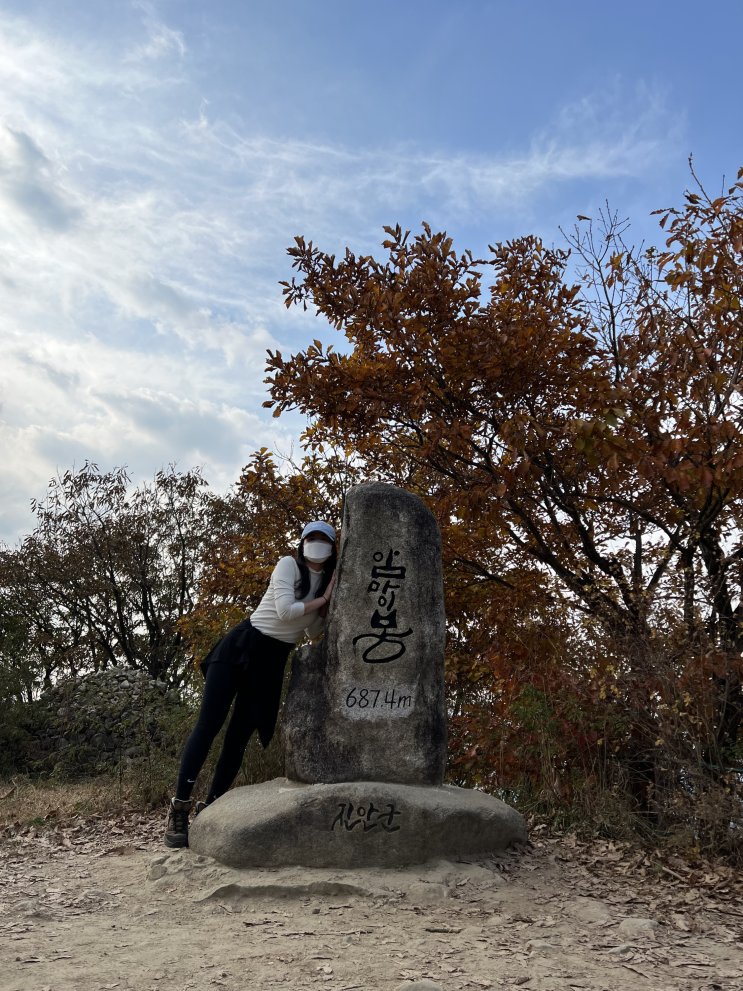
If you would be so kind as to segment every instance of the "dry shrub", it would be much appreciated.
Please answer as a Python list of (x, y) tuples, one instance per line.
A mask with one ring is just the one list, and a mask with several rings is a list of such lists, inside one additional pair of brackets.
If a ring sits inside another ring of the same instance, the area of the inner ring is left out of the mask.
[(71, 819), (119, 812), (122, 807), (122, 800), (115, 782), (109, 774), (88, 780), (62, 783), (51, 779), (33, 779), (23, 776), (0, 782), (0, 831), (19, 823), (22, 828), (32, 824), (42, 827), (47, 824), (61, 824)]
[[(175, 791), (181, 751), (198, 717), (199, 693), (194, 691), (184, 700), (185, 706), (172, 709), (164, 726), (167, 745), (163, 747), (148, 743), (143, 758), (129, 761), (122, 760), (112, 767), (102, 767), (99, 774), (82, 776), (71, 754), (64, 753), (49, 774), (42, 775), (18, 775), (0, 782), (0, 829), (17, 822), (42, 824), (51, 811), (54, 821), (74, 816), (99, 815), (129, 811), (146, 811), (166, 804)], [(283, 776), (284, 768), (279, 723), (271, 743), (264, 751), (255, 733), (250, 741), (233, 787), (251, 785)], [(204, 799), (223, 745), (227, 722), (215, 741), (199, 776), (193, 794), (195, 801)], [(285, 676), (283, 690), (285, 697), (291, 672), (289, 663)]]
[[(22, 775), (0, 781), (0, 832), (18, 823), (22, 828), (33, 824), (38, 828), (58, 825), (72, 819), (147, 811), (164, 806), (174, 793), (180, 758), (173, 753), (153, 748), (145, 757), (126, 766), (122, 764), (94, 776), (82, 779), (66, 775), (46, 777)], [(252, 739), (233, 787), (257, 783), (283, 775), (283, 757), (277, 735), (265, 751), (256, 737)], [(193, 796), (197, 800), (204, 799), (221, 749), (223, 732), (215, 743), (200, 775)]]
[(681, 853), (688, 852), (710, 859), (722, 858), (736, 865), (743, 865), (743, 789), (737, 775), (730, 773), (716, 780), (696, 769), (686, 768), (680, 778), (679, 786), (661, 796), (656, 801), (659, 830), (665, 847)]
[(646, 816), (642, 814), (635, 799), (627, 791), (597, 786), (586, 786), (575, 792), (570, 803), (559, 803), (544, 801), (544, 796), (536, 801), (527, 797), (517, 802), (518, 807), (527, 818), (549, 823), (553, 829), (564, 831), (574, 831), (583, 839), (590, 840), (598, 838), (644, 845), (654, 845), (652, 831)]
[(544, 787), (535, 791), (528, 784), (512, 796), (513, 802), (532, 824), (546, 824), (551, 831), (572, 831), (588, 842), (600, 838), (696, 860), (723, 861), (736, 866), (743, 866), (743, 799), (740, 782), (731, 775), (715, 780), (697, 770), (686, 768), (676, 770), (674, 787), (650, 789), (644, 801), (640, 801), (632, 789), (623, 768), (615, 767), (613, 784), (591, 780), (558, 797), (552, 790)]

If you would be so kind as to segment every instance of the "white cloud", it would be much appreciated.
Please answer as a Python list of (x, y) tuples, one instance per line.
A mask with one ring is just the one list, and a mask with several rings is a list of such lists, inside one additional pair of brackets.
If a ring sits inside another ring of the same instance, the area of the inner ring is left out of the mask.
[(182, 58), (186, 52), (186, 46), (182, 33), (169, 27), (159, 19), (153, 5), (143, 0), (135, 0), (133, 6), (143, 11), (143, 23), (147, 32), (147, 37), (146, 41), (136, 46), (124, 56), (124, 62), (137, 62), (148, 60), (160, 59), (176, 52)]
[[(27, 505), (58, 467), (89, 457), (105, 466), (125, 462), (143, 475), (170, 461), (205, 464), (207, 477), (220, 486), (234, 478), (250, 451), (262, 445), (289, 448), (294, 421), (265, 419), (262, 410), (265, 348), (289, 349), (316, 332), (308, 315), (284, 309), (276, 282), (288, 272), (284, 250), (296, 233), (309, 233), (316, 241), (372, 250), (379, 242), (380, 224), (413, 214), (443, 225), (516, 209), (555, 182), (641, 175), (663, 162), (675, 138), (662, 104), (650, 94), (638, 93), (635, 104), (618, 112), (619, 100), (589, 101), (563, 112), (550, 132), (539, 135), (526, 155), (497, 158), (434, 154), (414, 149), (353, 149), (246, 134), (208, 110), (188, 79), (185, 39), (159, 20), (152, 6), (142, 3), (147, 38), (127, 53), (92, 51), (44, 36), (29, 22), (0, 17), (0, 281), (0, 403), (0, 456), (6, 469), (0, 490), (6, 535), (28, 525)], [(190, 118), (173, 109), (185, 102), (199, 107)]]

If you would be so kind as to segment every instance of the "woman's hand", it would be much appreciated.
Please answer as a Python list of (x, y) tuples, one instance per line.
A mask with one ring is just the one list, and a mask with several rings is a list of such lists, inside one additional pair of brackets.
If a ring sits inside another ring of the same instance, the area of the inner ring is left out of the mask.
[(324, 605), (319, 608), (319, 614), (324, 619), (327, 615), (331, 593), (335, 583), (336, 577), (336, 572), (334, 571), (328, 586), (323, 594), (323, 597), (326, 601)]

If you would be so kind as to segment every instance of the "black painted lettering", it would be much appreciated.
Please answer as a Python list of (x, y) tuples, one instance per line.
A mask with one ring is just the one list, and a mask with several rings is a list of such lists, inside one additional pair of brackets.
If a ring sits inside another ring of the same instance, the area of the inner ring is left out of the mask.
[[(388, 663), (399, 658), (407, 651), (403, 639), (413, 633), (412, 628), (402, 632), (392, 632), (387, 628), (383, 628), (381, 634), (362, 634), (354, 638), (352, 642), (354, 646), (360, 641), (370, 639), (374, 641), (371, 645), (366, 648), (361, 659), (367, 663)], [(390, 649), (393, 653), (387, 653)]]
[(331, 831), (333, 831), (336, 824), (344, 825), (343, 824), (346, 807), (345, 803), (338, 806), (341, 810), (339, 814), (335, 818), (331, 826)]
[(373, 802), (369, 801), (356, 809), (353, 803), (344, 803), (337, 805), (340, 810), (331, 824), (330, 830), (333, 831), (337, 824), (350, 833), (359, 823), (362, 827), (362, 833), (366, 833), (381, 825), (385, 832), (391, 832), (400, 830), (400, 825), (394, 823), (394, 818), (403, 814), (395, 808), (394, 803), (388, 803), (384, 812), (374, 806)]

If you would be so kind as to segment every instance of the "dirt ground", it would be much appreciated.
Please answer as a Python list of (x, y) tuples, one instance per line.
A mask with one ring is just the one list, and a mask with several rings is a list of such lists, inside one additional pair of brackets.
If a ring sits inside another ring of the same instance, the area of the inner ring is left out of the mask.
[(605, 843), (581, 844), (573, 837), (533, 835), (534, 848), (496, 860), (437, 862), (402, 870), (327, 871), (299, 869), (232, 871), (186, 850), (171, 855), (161, 846), (162, 816), (134, 814), (117, 818), (89, 817), (16, 830), (7, 827), (0, 848), (0, 991), (125, 991), (179, 991), (192, 988), (287, 989), (324, 988), (331, 991), (391, 991), (403, 983), (429, 977), (445, 990), (518, 986), (530, 991), (577, 989), (581, 991), (743, 989), (743, 889), (739, 875), (724, 867), (653, 856)]

